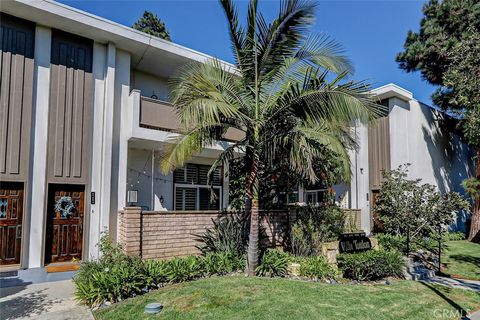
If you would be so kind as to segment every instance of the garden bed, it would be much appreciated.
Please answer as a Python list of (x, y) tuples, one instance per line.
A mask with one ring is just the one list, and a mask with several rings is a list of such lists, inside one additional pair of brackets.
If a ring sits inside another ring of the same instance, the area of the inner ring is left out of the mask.
[[(480, 295), (471, 291), (428, 285), (410, 281), (394, 281), (392, 285), (379, 284), (375, 285), (334, 285), (277, 278), (267, 278), (236, 276), (226, 276), (211, 278), (168, 286), (139, 297), (133, 298), (96, 311), (95, 316), (99, 320), (132, 319), (268, 319), (418, 319), (431, 319), (435, 317), (435, 312), (449, 315), (441, 319), (458, 319), (457, 309), (451, 306), (453, 301), (461, 311), (480, 309)], [(161, 302), (164, 307), (160, 314), (151, 316), (142, 313), (145, 305), (151, 302)]]

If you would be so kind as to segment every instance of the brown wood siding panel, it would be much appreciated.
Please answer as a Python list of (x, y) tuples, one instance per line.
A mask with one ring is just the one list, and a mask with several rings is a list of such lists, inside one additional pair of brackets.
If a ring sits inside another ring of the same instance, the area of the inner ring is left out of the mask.
[(33, 23), (3, 14), (1, 14), (0, 19), (0, 104), (0, 179), (5, 180), (26, 180), (28, 176), (28, 164), (29, 158), (33, 87), (34, 61), (34, 38), (35, 28)]
[(382, 117), (377, 120), (375, 124), (369, 126), (368, 133), (368, 144), (369, 166), (369, 172), (370, 190), (379, 188), (381, 183), (383, 170), (390, 170), (390, 144), (389, 121), (389, 117)]
[(93, 96), (93, 82), (92, 67), (93, 41), (66, 33), (54, 30), (52, 38), (51, 78), (50, 91), (49, 143), (48, 181), (59, 183), (88, 183), (89, 162), (91, 151)]
[[(180, 121), (172, 105), (166, 102), (145, 97), (141, 97), (140, 104), (140, 126), (151, 128), (163, 129), (169, 131), (178, 132), (181, 127)], [(239, 129), (233, 128), (229, 128), (224, 136), (225, 139), (231, 141), (239, 141), (245, 137), (245, 133)]]

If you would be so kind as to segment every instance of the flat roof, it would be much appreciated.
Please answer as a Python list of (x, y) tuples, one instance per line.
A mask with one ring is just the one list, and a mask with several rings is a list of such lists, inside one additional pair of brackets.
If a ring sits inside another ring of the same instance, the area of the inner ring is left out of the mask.
[[(213, 57), (189, 48), (155, 37), (121, 24), (51, 0), (15, 0), (11, 1), (1, 1), (1, 11), (14, 16), (35, 22), (37, 24), (61, 30), (82, 36), (104, 44), (111, 42), (119, 49), (129, 52), (131, 56), (131, 64), (133, 68), (162, 76), (169, 76), (179, 67), (190, 62), (204, 62), (213, 58)], [(235, 72), (235, 66), (227, 62), (220, 60), (226, 69)], [(161, 62), (157, 59), (161, 57)]]

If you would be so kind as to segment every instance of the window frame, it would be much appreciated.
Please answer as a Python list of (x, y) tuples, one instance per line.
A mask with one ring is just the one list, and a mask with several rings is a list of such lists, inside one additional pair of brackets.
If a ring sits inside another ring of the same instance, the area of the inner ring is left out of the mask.
[(175, 183), (174, 184), (174, 188), (173, 205), (174, 211), (191, 211), (193, 210), (189, 210), (177, 209), (176, 197), (177, 193), (177, 188), (185, 188), (196, 189), (195, 209), (192, 211), (220, 211), (223, 207), (223, 187), (221, 186), (212, 186), (213, 189), (215, 189), (219, 190), (219, 209), (211, 210), (200, 210), (200, 189), (210, 189), (210, 186), (206, 185), (195, 184)]

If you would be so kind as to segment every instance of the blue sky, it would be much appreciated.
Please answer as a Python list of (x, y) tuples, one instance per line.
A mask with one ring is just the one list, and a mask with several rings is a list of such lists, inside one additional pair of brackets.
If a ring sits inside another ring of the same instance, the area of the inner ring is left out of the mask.
[[(422, 80), (419, 73), (409, 74), (399, 69), (395, 59), (396, 54), (401, 51), (408, 30), (418, 30), (422, 12), (423, 1), (342, 1), (338, 0), (324, 1), (320, 0), (317, 12), (316, 22), (312, 32), (318, 33), (322, 32), (331, 36), (343, 45), (355, 68), (354, 79), (367, 81), (375, 87), (393, 82), (413, 92), (415, 98), (431, 105), (430, 95), (435, 89)], [(174, 42), (208, 54), (233, 63), (227, 29), (226, 21), (218, 2), (213, 0), (169, 1), (163, 0), (141, 1), (71, 1), (61, 0), (66, 4), (125, 25), (131, 26), (145, 10), (153, 11), (165, 22)], [(260, 8), (267, 19), (273, 18), (278, 13), (278, 1), (260, 1)], [(244, 15), (247, 5), (247, 1), (237, 1), (237, 6)]]

